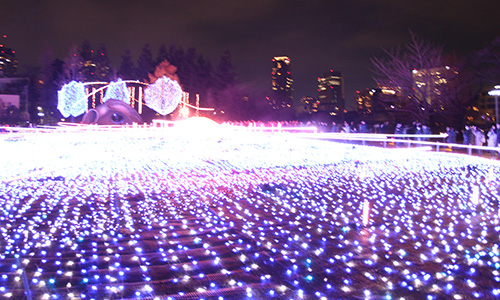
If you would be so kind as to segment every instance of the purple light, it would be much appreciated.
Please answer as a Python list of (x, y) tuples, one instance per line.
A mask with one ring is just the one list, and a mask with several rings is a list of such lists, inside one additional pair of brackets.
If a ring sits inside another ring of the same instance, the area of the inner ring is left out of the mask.
[[(124, 129), (106, 131), (56, 130), (52, 133), (24, 134), (22, 140), (2, 139), (0, 143), (5, 156), (0, 158), (0, 217), (0, 234), (3, 242), (0, 246), (1, 297), (22, 298), (21, 275), (25, 270), (35, 299), (80, 297), (87, 299), (153, 297), (163, 298), (193, 295), (197, 298), (223, 297), (290, 298), (387, 298), (416, 293), (444, 298), (460, 295), (465, 298), (492, 295), (500, 277), (500, 219), (498, 213), (499, 190), (495, 184), (500, 174), (498, 161), (469, 156), (364, 147), (318, 140), (304, 140), (289, 132), (249, 132), (236, 127), (215, 126), (199, 135), (184, 126), (164, 128)], [(370, 202), (370, 222), (363, 224), (363, 203)], [(37, 155), (27, 161), (27, 149), (37, 149)], [(473, 199), (478, 205), (469, 205)]]

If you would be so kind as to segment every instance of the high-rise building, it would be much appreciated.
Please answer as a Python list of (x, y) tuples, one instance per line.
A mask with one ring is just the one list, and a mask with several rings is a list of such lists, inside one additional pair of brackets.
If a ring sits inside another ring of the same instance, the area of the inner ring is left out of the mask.
[(302, 107), (302, 111), (309, 113), (317, 113), (318, 111), (318, 109), (319, 101), (315, 98), (309, 96), (305, 96), (300, 99), (300, 103)]
[(318, 111), (322, 111), (329, 112), (333, 115), (342, 114), (345, 108), (344, 87), (342, 73), (337, 71), (330, 70), (329, 72), (325, 73), (322, 77), (318, 77), (318, 81), (319, 103)]
[(416, 94), (422, 99), (426, 100), (429, 105), (441, 97), (441, 91), (448, 83), (450, 78), (452, 78), (459, 73), (454, 68), (450, 68), (448, 65), (444, 67), (440, 67), (424, 69), (414, 69), (412, 72), (412, 76), (414, 81)]
[(290, 59), (286, 56), (277, 56), (272, 59), (272, 95), (269, 99), (271, 106), (275, 109), (290, 108), (293, 103), (293, 81), (291, 72)]
[[(18, 65), (18, 61), (14, 51), (12, 49), (5, 47), (1, 41), (0, 42), (0, 77), (11, 77), (15, 75), (17, 71)], [(7, 37), (4, 34), (3, 38)]]
[(373, 112), (372, 110), (373, 102), (373, 96), (376, 90), (370, 89), (360, 91), (356, 91), (356, 97), (357, 111), (360, 113), (365, 114), (369, 114)]

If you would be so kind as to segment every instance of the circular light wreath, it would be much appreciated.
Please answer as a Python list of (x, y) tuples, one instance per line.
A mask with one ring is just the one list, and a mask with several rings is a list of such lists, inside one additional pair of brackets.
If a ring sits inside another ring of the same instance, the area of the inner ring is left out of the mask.
[(148, 106), (153, 109), (157, 112), (162, 115), (166, 115), (174, 111), (177, 107), (181, 101), (182, 97), (182, 90), (178, 82), (167, 77), (163, 76), (154, 83), (149, 85), (145, 90), (145, 101)]
[(86, 109), (86, 101), (80, 101), (80, 99), (85, 98), (85, 90), (83, 82), (71, 81), (63, 86), (59, 92), (58, 90), (58, 104), (57, 108), (65, 118), (69, 117), (71, 115), (76, 117), (84, 113)]

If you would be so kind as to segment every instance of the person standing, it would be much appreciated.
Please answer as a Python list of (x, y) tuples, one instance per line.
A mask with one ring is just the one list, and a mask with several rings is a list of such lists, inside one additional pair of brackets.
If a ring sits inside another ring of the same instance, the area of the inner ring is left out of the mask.
[(332, 122), (332, 125), (331, 132), (336, 133), (340, 132), (339, 131), (339, 128), (336, 122)]
[[(397, 123), (395, 127), (394, 134), (396, 135), (400, 135), (404, 134), (404, 132), (403, 127), (401, 123)], [(396, 136), (395, 138), (396, 140), (401, 139), (403, 139), (403, 137), (401, 136)], [(403, 144), (401, 142), (397, 142), (396, 145), (398, 147), (399, 147)]]
[(472, 143), (472, 130), (469, 125), (465, 125), (465, 129), (463, 131), (463, 144), (466, 145), (471, 145)]
[[(497, 136), (496, 127), (497, 126), (493, 125), (492, 126), (488, 132), (487, 133), (487, 146), (490, 147), (497, 147), (498, 145), (497, 140)], [(490, 151), (492, 156), (494, 156), (495, 151), (491, 150), (493, 151)]]
[(423, 134), (422, 124), (421, 123), (417, 123), (415, 129), (416, 140), (419, 141), (423, 140), (422, 139), (422, 138), (418, 136)]
[(365, 121), (362, 120), (359, 125), (359, 133), (369, 133), (368, 126)]
[[(422, 134), (425, 135), (432, 135), (432, 131), (431, 131), (430, 127), (424, 124), (422, 126)], [(429, 137), (427, 137), (423, 138), (424, 141), (428, 141), (429, 139)]]
[(342, 132), (347, 133), (351, 133), (351, 128), (348, 122), (346, 122), (345, 120), (344, 125), (342, 129)]
[[(500, 123), (496, 123), (496, 127), (497, 141), (497, 147), (499, 147), (500, 145)], [(500, 150), (497, 151), (497, 155), (500, 159)]]
[(497, 138), (496, 145), (499, 146), (500, 144), (500, 123), (496, 123), (496, 130)]
[(456, 143), (456, 132), (454, 128), (450, 127), (446, 127), (446, 132), (448, 135), (445, 141), (448, 143), (452, 144)]
[[(483, 131), (479, 127), (475, 126), (472, 127), (472, 132), (474, 136), (475, 141), (474, 145), (479, 146), (483, 146), (483, 145), (485, 142), (485, 136)], [(481, 155), (482, 155), (482, 150), (480, 149), (478, 149), (478, 154)]]
[(496, 127), (497, 126), (493, 125), (492, 126), (488, 132), (487, 135), (487, 143), (488, 147), (497, 147), (498, 145), (497, 136), (497, 132)]

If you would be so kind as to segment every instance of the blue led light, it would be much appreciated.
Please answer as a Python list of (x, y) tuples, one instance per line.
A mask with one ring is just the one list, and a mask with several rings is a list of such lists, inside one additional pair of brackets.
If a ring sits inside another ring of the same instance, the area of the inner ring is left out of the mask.
[(157, 79), (155, 83), (151, 84), (144, 90), (145, 96), (145, 101), (148, 106), (153, 109), (157, 112), (162, 115), (166, 115), (174, 111), (177, 107), (181, 101), (182, 97), (182, 90), (178, 82), (167, 77), (163, 76), (163, 77)]
[(84, 85), (83, 83), (75, 81), (71, 81), (63, 86), (58, 92), (58, 103), (57, 108), (65, 118), (72, 116), (76, 117), (84, 113), (87, 108), (87, 104)]
[(103, 98), (103, 102), (105, 102), (109, 99), (121, 100), (122, 101), (126, 103), (129, 103), (130, 98), (128, 89), (125, 82), (124, 83), (120, 77), (116, 82), (111, 81), (107, 87), (105, 94)]

